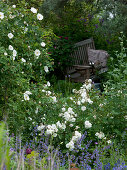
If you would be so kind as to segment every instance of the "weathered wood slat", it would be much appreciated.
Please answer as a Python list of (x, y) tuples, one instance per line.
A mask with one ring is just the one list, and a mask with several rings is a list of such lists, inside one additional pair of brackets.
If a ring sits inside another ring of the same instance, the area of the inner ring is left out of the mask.
[[(74, 45), (75, 49), (75, 51), (70, 55), (71, 59), (72, 57), (73, 65), (87, 65), (85, 66), (89, 65), (88, 58), (88, 50), (87, 50), (89, 46), (91, 49), (95, 49), (93, 38), (91, 38), (77, 43)], [(71, 66), (67, 68), (67, 74), (71, 74), (69, 73), (74, 72), (74, 70), (76, 71), (74, 67), (72, 66)]]

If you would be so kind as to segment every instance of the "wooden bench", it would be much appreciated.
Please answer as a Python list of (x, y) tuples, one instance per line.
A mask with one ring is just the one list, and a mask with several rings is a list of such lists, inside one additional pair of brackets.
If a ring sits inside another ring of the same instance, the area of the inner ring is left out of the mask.
[(72, 80), (76, 82), (83, 82), (86, 80), (84, 79), (89, 79), (91, 70), (92, 70), (92, 66), (89, 65), (88, 57), (88, 53), (87, 51), (89, 46), (91, 49), (95, 49), (95, 47), (94, 43), (93, 38), (91, 38), (77, 43), (74, 45), (75, 50), (74, 51), (70, 56), (72, 59), (72, 61), (73, 65), (67, 68), (67, 73), (71, 79)]

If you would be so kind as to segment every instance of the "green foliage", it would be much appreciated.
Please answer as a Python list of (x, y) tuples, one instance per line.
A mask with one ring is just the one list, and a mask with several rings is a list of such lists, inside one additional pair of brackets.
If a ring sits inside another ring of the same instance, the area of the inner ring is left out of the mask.
[(126, 48), (124, 47), (124, 43), (125, 35), (124, 37), (123, 33), (121, 33), (121, 37), (119, 37), (120, 43), (120, 52), (116, 51), (115, 53), (115, 57), (113, 56), (111, 56), (110, 61), (111, 65), (109, 67), (109, 72), (107, 73), (107, 77), (109, 80), (107, 82), (108, 86), (114, 86), (114, 84), (121, 84), (123, 87), (126, 83), (127, 77), (127, 61)]
[[(60, 36), (56, 38), (52, 41), (53, 45), (49, 50), (50, 56), (53, 59), (54, 63), (54, 67), (53, 65), (55, 76), (56, 74), (57, 78), (61, 78), (62, 76), (64, 77), (66, 73), (66, 68), (71, 65), (72, 65), (73, 61), (69, 58), (71, 52), (73, 51), (73, 47), (71, 39), (68, 37), (64, 37)], [(51, 75), (53, 74), (51, 73), (50, 73)]]
[(5, 129), (5, 125), (2, 121), (0, 124), (0, 168), (3, 169), (4, 169), (4, 166), (6, 166), (8, 170), (10, 169), (10, 157), (9, 153), (8, 138), (7, 131)]

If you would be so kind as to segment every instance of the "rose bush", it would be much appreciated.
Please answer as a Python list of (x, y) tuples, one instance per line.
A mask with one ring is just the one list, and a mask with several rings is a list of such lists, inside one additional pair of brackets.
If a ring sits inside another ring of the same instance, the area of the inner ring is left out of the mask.
[[(45, 80), (45, 76), (48, 72), (52, 65), (52, 61), (48, 55), (47, 48), (49, 44), (48, 39), (46, 41), (45, 36), (50, 34), (51, 30), (45, 29), (42, 25), (43, 15), (39, 13), (37, 9), (31, 7), (31, 9), (27, 9), (22, 3), (15, 5), (11, 6), (1, 1), (0, 4), (0, 30), (2, 30), (0, 33), (0, 74), (1, 82), (0, 87), (1, 85), (0, 99), (1, 103), (0, 112), (1, 120), (4, 116), (4, 120), (8, 120), (9, 125), (11, 130), (12, 129), (16, 131), (23, 129), (25, 129), (25, 126), (28, 122), (27, 117), (32, 114), (31, 109), (33, 106), (36, 108), (35, 100), (30, 98), (37, 92), (39, 86), (43, 86)], [(29, 90), (29, 94), (24, 92), (28, 92)], [(40, 85), (37, 84), (40, 82)]]

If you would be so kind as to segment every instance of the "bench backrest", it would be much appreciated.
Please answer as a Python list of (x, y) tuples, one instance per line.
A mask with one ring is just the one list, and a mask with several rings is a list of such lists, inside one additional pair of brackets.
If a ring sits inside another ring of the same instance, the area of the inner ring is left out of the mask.
[[(94, 43), (93, 38), (91, 38), (77, 43), (74, 45), (75, 49), (74, 51), (70, 56), (72, 59), (73, 65), (89, 65), (88, 58), (88, 54), (87, 50), (89, 46), (91, 49), (95, 49), (95, 47)], [(67, 72), (68, 72), (73, 69), (75, 68), (72, 66), (67, 68)]]

